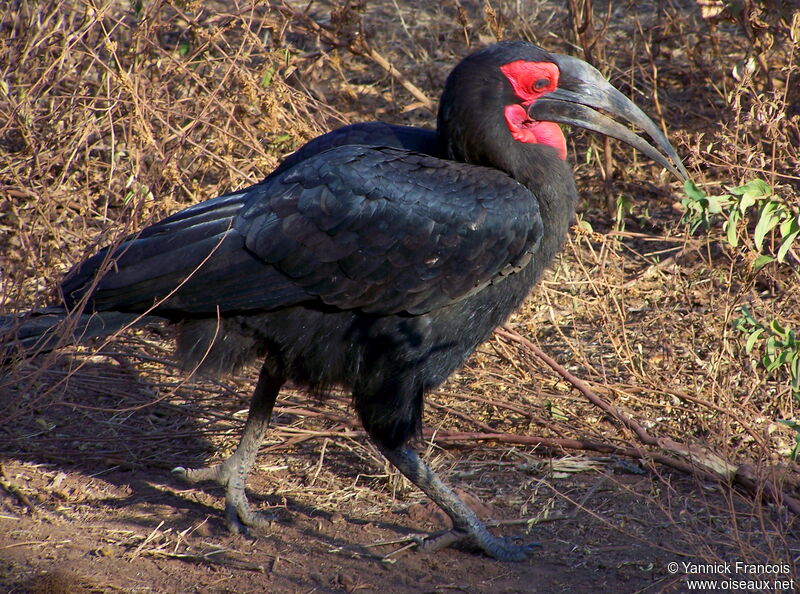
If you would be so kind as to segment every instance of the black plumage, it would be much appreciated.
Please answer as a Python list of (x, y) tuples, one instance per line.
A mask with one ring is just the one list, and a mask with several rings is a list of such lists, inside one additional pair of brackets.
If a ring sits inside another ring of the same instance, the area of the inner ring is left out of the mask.
[[(530, 549), (493, 537), (466, 506), (428, 469), (407, 443), (420, 429), (424, 394), (442, 383), (522, 301), (560, 248), (574, 214), (577, 197), (558, 120), (608, 133), (632, 144), (675, 172), (685, 173), (671, 146), (655, 126), (591, 67), (573, 58), (551, 54), (527, 43), (513, 42), (492, 45), (464, 59), (449, 77), (441, 101), (437, 132), (378, 123), (355, 124), (316, 138), (286, 159), (269, 177), (254, 186), (195, 205), (141, 231), (112, 250), (106, 249), (74, 268), (62, 285), (65, 309), (54, 306), (25, 322), (17, 332), (23, 347), (56, 344), (47, 331), (71, 309), (80, 321), (68, 341), (111, 332), (144, 313), (146, 321), (167, 320), (178, 327), (177, 352), (187, 367), (226, 373), (258, 357), (264, 360), (242, 440), (235, 454), (220, 465), (200, 470), (175, 469), (190, 482), (213, 479), (225, 486), (228, 525), (239, 531), (260, 521), (247, 505), (244, 486), (279, 390), (287, 379), (318, 392), (335, 385), (349, 389), (365, 429), (388, 459), (452, 517), (454, 529), (422, 540), (419, 547), (431, 550), (464, 541), (499, 559), (521, 559)], [(590, 107), (616, 113), (648, 132), (664, 154)]]

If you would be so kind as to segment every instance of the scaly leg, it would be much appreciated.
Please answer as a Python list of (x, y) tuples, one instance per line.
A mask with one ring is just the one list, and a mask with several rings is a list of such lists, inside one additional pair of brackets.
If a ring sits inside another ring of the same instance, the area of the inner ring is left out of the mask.
[(265, 365), (262, 369), (252, 397), (251, 404), (243, 433), (236, 451), (224, 462), (212, 466), (196, 469), (178, 467), (171, 471), (190, 484), (208, 480), (213, 481), (226, 488), (226, 522), (231, 532), (246, 534), (248, 526), (254, 527), (263, 526), (266, 520), (250, 509), (245, 490), (246, 479), (253, 465), (270, 420), (273, 407), (280, 389), (285, 380), (268, 372)]
[(518, 545), (507, 539), (497, 538), (491, 534), (471, 509), (447, 486), (437, 476), (409, 446), (402, 446), (396, 449), (380, 448), (385, 457), (405, 476), (418, 487), (451, 518), (453, 525), (452, 529), (427, 536), (418, 541), (419, 550), (431, 552), (456, 544), (465, 544), (475, 546), (491, 557), (503, 561), (522, 561), (537, 546), (536, 544)]

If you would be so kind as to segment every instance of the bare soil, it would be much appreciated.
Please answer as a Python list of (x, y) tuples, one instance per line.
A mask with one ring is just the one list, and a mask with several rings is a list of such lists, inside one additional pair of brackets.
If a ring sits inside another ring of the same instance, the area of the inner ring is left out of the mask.
[[(190, 382), (161, 359), (167, 347), (157, 334), (141, 331), (88, 358), (82, 350), (58, 355), (38, 378), (37, 392), (57, 392), (59, 401), (4, 428), (2, 487), (0, 491), (0, 585), (10, 592), (378, 592), (599, 592), (685, 592), (684, 574), (670, 574), (666, 563), (748, 552), (746, 559), (790, 558), (795, 545), (758, 504), (724, 486), (622, 458), (577, 453), (552, 455), (535, 449), (466, 442), (459, 447), (438, 443), (435, 436), (420, 446), (431, 464), (489, 522), (500, 522), (495, 532), (542, 545), (527, 562), (502, 564), (470, 551), (444, 550), (432, 555), (416, 552), (407, 537), (447, 527), (442, 513), (388, 467), (348, 415), (347, 397), (334, 393), (323, 404), (291, 389), (280, 398), (271, 431), (248, 485), (252, 504), (273, 519), (267, 532), (230, 536), (223, 522), (223, 493), (217, 486), (185, 487), (169, 471), (177, 465), (196, 465), (229, 455), (241, 431), (252, 376), (228, 382)], [(430, 398), (431, 409), (460, 411), (452, 387)], [(428, 414), (428, 425), (446, 430), (448, 413)], [(467, 379), (480, 368), (473, 362), (455, 381)], [(27, 394), (8, 386), (22, 400)], [(488, 356), (484, 346), (476, 362)]]
[[(382, 513), (365, 514), (361, 506), (345, 506), (342, 512), (319, 510), (314, 499), (278, 495), (285, 472), (256, 473), (251, 483), (252, 500), (276, 514), (268, 534), (245, 537), (228, 535), (221, 519), (220, 492), (186, 491), (172, 481), (167, 471), (111, 471), (95, 477), (89, 470), (16, 462), (6, 465), (6, 472), (35, 493), (38, 510), (33, 517), (23, 514), (12, 498), (4, 497), (0, 539), (3, 586), (9, 592), (123, 591), (128, 592), (380, 592), (516, 592), (681, 591), (663, 563), (686, 550), (679, 530), (657, 511), (639, 504), (652, 488), (652, 479), (646, 476), (615, 476), (611, 482), (595, 475), (582, 480), (559, 480), (556, 488), (584, 501), (592, 512), (581, 511), (565, 502), (555, 507), (567, 511), (570, 517), (541, 525), (523, 538), (539, 541), (543, 547), (526, 563), (500, 563), (471, 553), (449, 550), (429, 555), (406, 550), (385, 559), (379, 556), (400, 549), (401, 544), (378, 545), (382, 542), (397, 541), (417, 531), (441, 527), (425, 503), (388, 502)], [(492, 494), (489, 516), (493, 519), (518, 518), (519, 476), (514, 468), (502, 471), (481, 470), (478, 481), (490, 481), (500, 494)], [(525, 525), (501, 530), (505, 534), (520, 534)]]
[[(270, 439), (248, 484), (252, 504), (274, 517), (268, 532), (234, 537), (224, 528), (221, 488), (187, 488), (171, 477), (170, 467), (201, 462), (199, 454), (234, 445), (241, 422), (225, 421), (212, 439), (203, 439), (205, 416), (246, 407), (244, 399), (229, 395), (175, 404), (175, 397), (138, 409), (143, 397), (125, 398), (125, 394), (149, 390), (140, 378), (104, 361), (73, 373), (61, 411), (38, 416), (21, 431), (18, 425), (3, 449), (13, 444), (14, 455), (3, 464), (5, 492), (0, 493), (0, 586), (10, 592), (343, 592), (515, 592), (682, 591), (679, 577), (666, 572), (667, 561), (696, 558), (702, 551), (685, 537), (697, 521), (710, 522), (709, 530), (727, 532), (726, 491), (677, 474), (656, 475), (629, 461), (579, 455), (554, 459), (528, 450), (476, 447), (443, 450), (429, 445), (429, 459), (487, 521), (518, 521), (495, 529), (500, 533), (542, 545), (526, 563), (500, 563), (469, 551), (445, 550), (431, 555), (405, 549), (402, 540), (414, 534), (444, 528), (442, 514), (414, 489), (397, 481), (363, 436), (319, 438), (332, 423), (301, 419), (287, 411), (276, 415), (276, 431), (291, 426), (295, 439)], [(101, 391), (113, 377), (116, 395), (101, 396), (85, 386), (102, 377)], [(696, 518), (691, 510), (704, 510), (717, 507), (721, 517)], [(288, 411), (302, 401), (298, 395), (280, 403)], [(107, 403), (125, 412), (96, 412)], [(342, 398), (333, 398), (331, 407), (346, 407)]]

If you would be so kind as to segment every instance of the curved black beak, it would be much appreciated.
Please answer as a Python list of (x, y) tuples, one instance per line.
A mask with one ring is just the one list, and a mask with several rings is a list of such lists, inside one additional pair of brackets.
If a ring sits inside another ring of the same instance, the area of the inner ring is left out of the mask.
[[(534, 120), (558, 122), (580, 127), (607, 135), (625, 142), (659, 163), (681, 180), (688, 180), (689, 176), (675, 150), (654, 122), (638, 107), (614, 87), (592, 66), (576, 58), (555, 54), (554, 58), (560, 70), (559, 86), (556, 90), (538, 99), (528, 110), (529, 117)], [(619, 123), (592, 108), (601, 109), (636, 126), (648, 134), (656, 144), (658, 149)]]

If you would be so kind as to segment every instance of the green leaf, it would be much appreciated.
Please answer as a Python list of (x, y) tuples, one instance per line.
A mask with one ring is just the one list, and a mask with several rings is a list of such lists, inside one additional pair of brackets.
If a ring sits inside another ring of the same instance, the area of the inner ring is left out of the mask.
[(738, 246), (738, 222), (742, 216), (739, 210), (732, 210), (728, 219), (725, 224), (725, 228), (728, 242), (731, 246), (736, 247)]
[(261, 78), (261, 87), (268, 88), (272, 83), (275, 72), (275, 68), (269, 67), (264, 73)]
[(759, 270), (774, 260), (773, 256), (765, 255), (760, 255), (752, 264), (752, 270), (755, 272)]
[(775, 225), (777, 221), (774, 215), (774, 211), (779, 204), (773, 201), (768, 201), (764, 206), (754, 231), (754, 242), (758, 251), (761, 251), (763, 242), (766, 235)]
[(796, 216), (798, 217), (784, 219), (779, 228), (782, 237), (786, 237), (793, 234), (796, 235), (799, 230), (800, 232), (800, 215)]
[(739, 204), (739, 209), (742, 214), (745, 214), (748, 209), (756, 203), (756, 198), (750, 195), (746, 195), (741, 197)]
[(732, 190), (733, 193), (740, 196), (744, 199), (751, 200), (755, 200), (760, 198), (764, 198), (771, 195), (772, 191), (771, 187), (762, 180), (758, 179), (754, 179), (746, 184), (738, 187)]
[(740, 314), (741, 312), (741, 317), (734, 321), (735, 328), (736, 324), (741, 322), (742, 324), (738, 327), (744, 331), (743, 325), (750, 325), (754, 327), (762, 327), (754, 317), (751, 313), (748, 306), (744, 305), (739, 307)]
[(789, 353), (788, 351), (781, 351), (769, 363), (769, 364), (765, 366), (767, 371), (771, 373), (786, 363)]
[(759, 338), (764, 331), (764, 328), (758, 328), (749, 336), (746, 342), (745, 349), (748, 354), (750, 353), (755, 345), (755, 343)]
[(713, 196), (707, 196), (707, 208), (710, 213), (715, 214), (722, 212), (722, 204), (720, 200), (721, 197)]
[(586, 220), (580, 217), (577, 224), (579, 229), (585, 232), (590, 234), (594, 233), (592, 225)]
[(786, 338), (787, 332), (785, 328), (776, 320), (772, 320), (769, 325), (770, 330), (775, 334), (782, 338)]
[(800, 230), (798, 230), (789, 235), (785, 238), (781, 244), (777, 254), (777, 259), (779, 262), (783, 262), (786, 256), (794, 241), (800, 233)]
[(684, 184), (684, 188), (687, 195), (694, 200), (699, 201), (707, 195), (695, 184), (690, 180), (686, 180)]
[(633, 206), (633, 201), (631, 197), (623, 194), (619, 194), (616, 199), (616, 203), (617, 213), (623, 213), (627, 214), (632, 212)]
[(766, 354), (769, 358), (769, 361), (774, 361), (776, 356), (777, 348), (777, 339), (774, 335), (767, 338), (766, 345)]

